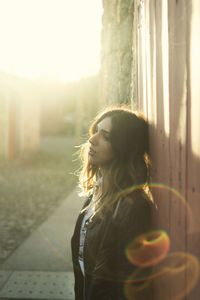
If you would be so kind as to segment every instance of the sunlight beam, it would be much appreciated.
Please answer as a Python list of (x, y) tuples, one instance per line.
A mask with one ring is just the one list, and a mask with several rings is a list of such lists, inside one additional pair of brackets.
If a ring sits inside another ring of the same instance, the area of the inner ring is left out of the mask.
[(8, 0), (0, 0), (0, 37), (1, 41), (0, 58), (0, 70), (31, 78), (39, 77), (47, 74), (62, 81), (75, 80), (92, 75), (98, 72), (100, 65), (100, 50), (101, 18), (102, 12), (101, 1), (87, 0)]

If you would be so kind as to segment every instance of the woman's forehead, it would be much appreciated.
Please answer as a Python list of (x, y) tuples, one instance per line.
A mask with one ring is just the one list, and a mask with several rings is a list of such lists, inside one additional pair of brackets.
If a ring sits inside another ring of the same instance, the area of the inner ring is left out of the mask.
[(109, 132), (110, 132), (112, 128), (112, 124), (111, 117), (105, 117), (104, 119), (99, 122), (98, 122), (97, 126), (99, 130), (103, 130)]

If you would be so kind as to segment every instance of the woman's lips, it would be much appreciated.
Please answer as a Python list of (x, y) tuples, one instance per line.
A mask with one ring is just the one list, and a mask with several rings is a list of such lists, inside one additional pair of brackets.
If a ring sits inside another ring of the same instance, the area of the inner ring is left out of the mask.
[(89, 150), (89, 155), (93, 156), (96, 152), (97, 151), (94, 151), (91, 147)]

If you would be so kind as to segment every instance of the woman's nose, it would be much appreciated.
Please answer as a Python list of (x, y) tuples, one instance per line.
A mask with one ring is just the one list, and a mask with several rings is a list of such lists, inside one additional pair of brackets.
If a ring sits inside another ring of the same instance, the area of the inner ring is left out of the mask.
[(96, 133), (89, 138), (89, 142), (94, 145), (96, 145), (98, 141), (98, 133)]

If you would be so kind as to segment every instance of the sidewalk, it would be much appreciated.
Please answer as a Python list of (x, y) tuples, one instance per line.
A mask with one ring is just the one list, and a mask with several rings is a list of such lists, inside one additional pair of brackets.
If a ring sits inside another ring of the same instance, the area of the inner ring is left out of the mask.
[(76, 219), (79, 211), (82, 205), (82, 201), (78, 197), (77, 192), (73, 191), (61, 204), (51, 216), (34, 232), (22, 244), (4, 263), (0, 272), (0, 299), (57, 299), (73, 300), (73, 278), (71, 258), (70, 240), (73, 232)]

